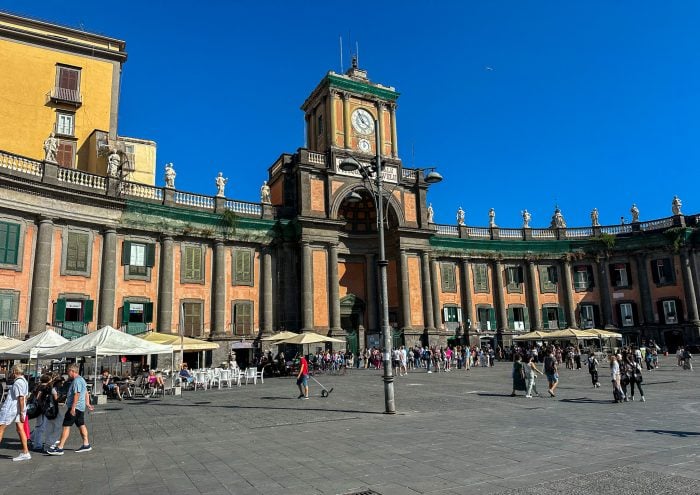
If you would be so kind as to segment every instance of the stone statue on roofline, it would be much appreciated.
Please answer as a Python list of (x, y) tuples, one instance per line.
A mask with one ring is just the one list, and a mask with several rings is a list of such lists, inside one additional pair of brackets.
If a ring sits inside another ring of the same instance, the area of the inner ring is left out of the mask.
[(224, 197), (224, 190), (226, 185), (228, 181), (228, 178), (224, 178), (222, 172), (219, 172), (218, 175), (215, 180), (216, 185), (217, 189), (217, 197)]
[(118, 177), (121, 163), (121, 157), (116, 149), (112, 149), (109, 154), (107, 160), (107, 170), (108, 176), (113, 177)]
[(529, 210), (525, 209), (521, 213), (523, 220), (523, 227), (521, 228), (530, 228), (531, 214), (527, 211)]
[(457, 217), (456, 215), (458, 227), (459, 226), (464, 226), (465, 224), (465, 212), (462, 208), (461, 206), (460, 206), (457, 211)]
[(490, 208), (489, 213), (489, 227), (492, 228), (496, 227), (497, 226), (495, 222), (495, 210), (494, 208)]
[(165, 188), (175, 189), (175, 183), (176, 173), (172, 163), (167, 163), (165, 166)]
[(556, 205), (554, 214), (552, 217), (550, 228), (554, 229), (561, 228), (566, 228), (566, 223), (564, 219), (560, 209)]
[(56, 160), (59, 141), (55, 136), (54, 132), (51, 132), (49, 136), (43, 143), (43, 147), (45, 154), (44, 160), (47, 162), (55, 163), (58, 161)]
[(682, 203), (679, 197), (678, 196), (674, 196), (672, 203), (672, 211), (673, 215), (681, 215), (682, 213), (681, 211)]
[(261, 203), (266, 204), (271, 204), (271, 193), (269, 185), (268, 185), (266, 179), (260, 189)]
[(637, 204), (633, 204), (630, 211), (631, 213), (631, 222), (634, 223), (639, 223), (639, 210), (636, 205)]
[(427, 222), (430, 223), (434, 223), (434, 211), (432, 205), (432, 203), (431, 202), (428, 206), (427, 211)]
[(599, 214), (597, 208), (594, 208), (591, 212), (590, 216), (591, 218), (591, 225), (594, 227), (598, 227), (600, 226), (599, 219)]

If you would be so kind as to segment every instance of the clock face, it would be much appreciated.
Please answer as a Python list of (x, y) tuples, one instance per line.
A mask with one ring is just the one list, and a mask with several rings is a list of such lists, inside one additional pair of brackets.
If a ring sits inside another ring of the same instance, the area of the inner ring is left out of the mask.
[(372, 115), (365, 109), (360, 108), (353, 111), (351, 119), (353, 128), (359, 133), (365, 135), (371, 134), (374, 130), (374, 119)]
[(371, 146), (368, 140), (366, 139), (360, 139), (358, 142), (358, 149), (361, 151), (365, 152), (369, 152), (371, 148)]

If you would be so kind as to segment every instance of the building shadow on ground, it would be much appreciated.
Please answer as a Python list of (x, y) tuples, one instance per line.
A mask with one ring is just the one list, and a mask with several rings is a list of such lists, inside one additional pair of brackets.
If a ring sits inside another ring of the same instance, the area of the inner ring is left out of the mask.
[(609, 404), (615, 402), (611, 399), (609, 400), (593, 399), (586, 397), (581, 397), (577, 398), (573, 398), (561, 399), (561, 402), (571, 403), (584, 404)]

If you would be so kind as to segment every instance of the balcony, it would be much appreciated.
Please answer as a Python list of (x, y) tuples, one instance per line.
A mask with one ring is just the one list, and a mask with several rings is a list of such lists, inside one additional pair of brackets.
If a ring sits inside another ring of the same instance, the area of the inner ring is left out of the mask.
[(19, 325), (19, 321), (0, 321), (0, 336), (12, 338), (19, 339), (21, 338)]
[(82, 99), (79, 90), (67, 89), (68, 88), (55, 87), (48, 96), (51, 102), (58, 103), (67, 104), (72, 106), (79, 107), (82, 105)]

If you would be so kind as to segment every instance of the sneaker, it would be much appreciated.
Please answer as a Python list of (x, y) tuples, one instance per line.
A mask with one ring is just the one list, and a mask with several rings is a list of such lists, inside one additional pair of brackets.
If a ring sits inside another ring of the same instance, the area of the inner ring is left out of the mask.
[(303, 399), (304, 400), (309, 400), (309, 397), (308, 396), (304, 396)]
[(431, 374), (433, 372), (431, 371), (427, 371), (427, 373)]
[(89, 444), (87, 445), (83, 445), (74, 451), (77, 453), (86, 452), (88, 452), (92, 450), (92, 448), (90, 444)]
[(53, 446), (47, 450), (47, 454), (50, 455), (60, 456), (64, 454), (64, 450), (56, 445), (57, 446)]
[(302, 399), (304, 396), (304, 394), (300, 394), (298, 397), (298, 399)]
[(635, 401), (635, 399), (633, 395), (630, 399), (631, 401)]
[(12, 460), (18, 462), (20, 461), (31, 460), (31, 455), (28, 453), (21, 453), (16, 457), (12, 458)]
[(645, 398), (643, 395), (640, 400), (642, 401), (640, 402), (645, 402)]
[(532, 398), (532, 395), (525, 395), (526, 398)]

